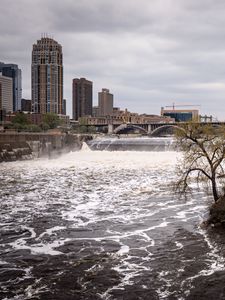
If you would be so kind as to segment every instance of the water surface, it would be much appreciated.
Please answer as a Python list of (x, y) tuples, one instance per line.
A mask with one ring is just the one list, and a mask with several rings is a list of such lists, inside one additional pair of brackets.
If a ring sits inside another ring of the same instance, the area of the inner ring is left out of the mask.
[(1, 227), (0, 236), (0, 299), (32, 299), (128, 299), (224, 299), (223, 283), (224, 279), (224, 259), (221, 241), (200, 228), (199, 225), (207, 213), (207, 203), (211, 200), (197, 191), (187, 201), (171, 193), (171, 186), (175, 178), (175, 167), (182, 154), (171, 151), (91, 151), (87, 146), (80, 151), (67, 154), (55, 159), (4, 163), (0, 164), (1, 174), (0, 188), (1, 198), (0, 207), (1, 211), (0, 220)]

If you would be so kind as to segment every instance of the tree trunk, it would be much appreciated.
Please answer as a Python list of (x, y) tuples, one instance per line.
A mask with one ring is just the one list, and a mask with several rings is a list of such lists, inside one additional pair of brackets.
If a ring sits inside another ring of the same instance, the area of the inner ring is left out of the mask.
[(217, 201), (219, 198), (217, 190), (216, 181), (215, 173), (214, 175), (213, 173), (211, 181), (212, 185), (212, 190), (215, 203), (216, 201), (217, 203)]

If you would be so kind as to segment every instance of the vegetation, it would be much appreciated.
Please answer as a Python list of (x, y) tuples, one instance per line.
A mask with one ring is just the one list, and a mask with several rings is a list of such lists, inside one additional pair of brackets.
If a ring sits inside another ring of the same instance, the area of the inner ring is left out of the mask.
[(50, 129), (53, 129), (60, 125), (61, 125), (61, 121), (57, 115), (58, 114), (50, 113), (46, 113), (43, 118), (43, 126), (49, 126)]
[(72, 132), (74, 133), (87, 134), (91, 134), (96, 133), (96, 128), (94, 126), (80, 125), (76, 125), (72, 127)]
[(44, 131), (46, 131), (50, 129), (50, 126), (46, 123), (42, 123), (40, 126), (40, 128)]
[(29, 124), (31, 125), (26, 126), (25, 131), (32, 132), (41, 132), (42, 130), (39, 126), (34, 124)]
[(15, 125), (20, 125), (24, 126), (30, 124), (30, 123), (26, 115), (27, 114), (25, 114), (22, 112), (18, 112), (13, 119), (12, 122)]
[(191, 185), (193, 181), (197, 182), (198, 186), (205, 189), (205, 191), (213, 196), (214, 202), (209, 211), (210, 215), (209, 220), (204, 224), (225, 225), (225, 144), (225, 127), (214, 127), (211, 125), (202, 125), (191, 123), (177, 131), (177, 138), (179, 147), (183, 150), (183, 159), (178, 168), (179, 180), (176, 186), (177, 190), (182, 194), (184, 194), (191, 189)]
[(179, 169), (180, 178), (177, 186), (182, 193), (184, 193), (188, 190), (190, 190), (190, 185), (193, 178), (192, 174), (196, 174), (195, 178), (198, 184), (201, 183), (206, 184), (206, 187), (211, 189), (215, 203), (221, 196), (224, 196), (224, 188), (225, 173), (224, 169), (225, 153), (225, 131), (223, 127), (214, 127), (211, 125), (202, 125), (191, 123), (184, 128), (178, 131), (177, 135), (179, 146), (184, 152), (184, 158)]
[(18, 131), (33, 132), (37, 132), (46, 131), (50, 129), (53, 129), (61, 125), (61, 121), (57, 115), (53, 113), (48, 113), (43, 116), (43, 121), (41, 125), (39, 126), (35, 124), (32, 124), (27, 117), (27, 115), (22, 112), (18, 112), (12, 120), (12, 123), (10, 124), (5, 125), (5, 129), (14, 129)]
[(38, 125), (32, 124), (24, 125), (17, 123), (13, 124), (12, 122), (12, 124), (8, 124), (4, 126), (6, 130), (7, 129), (13, 129), (20, 132), (22, 131), (23, 132), (41, 132), (42, 130)]

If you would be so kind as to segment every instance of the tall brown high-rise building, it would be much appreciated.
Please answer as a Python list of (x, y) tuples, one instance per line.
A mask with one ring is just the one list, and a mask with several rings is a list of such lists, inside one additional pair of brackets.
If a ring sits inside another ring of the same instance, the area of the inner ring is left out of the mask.
[(109, 93), (109, 89), (102, 89), (102, 92), (99, 92), (98, 95), (98, 106), (99, 110), (98, 112), (99, 116), (103, 116), (112, 115), (113, 113), (113, 94)]
[(83, 78), (77, 79), (79, 78), (75, 78), (74, 80), (73, 78), (73, 119), (78, 120), (79, 117), (90, 116), (92, 115), (92, 82)]
[(51, 38), (47, 37), (42, 37), (37, 43), (33, 45), (32, 56), (32, 108), (33, 112), (38, 113), (45, 113), (50, 112), (58, 114), (62, 114), (63, 96), (63, 63), (62, 46), (57, 42)]

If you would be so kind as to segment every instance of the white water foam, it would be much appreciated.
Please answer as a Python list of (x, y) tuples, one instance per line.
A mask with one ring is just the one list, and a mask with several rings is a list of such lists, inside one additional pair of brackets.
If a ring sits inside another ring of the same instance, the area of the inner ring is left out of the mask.
[[(120, 284), (110, 289), (101, 296), (108, 300), (110, 291), (114, 289), (126, 289), (126, 285), (134, 285), (136, 278), (144, 273), (155, 271), (151, 269), (151, 263), (159, 258), (153, 250), (164, 246), (176, 234), (178, 229), (186, 229), (188, 225), (190, 230), (194, 230), (205, 239), (210, 250), (208, 255), (209, 263), (207, 270), (201, 270), (194, 276), (187, 279), (183, 285), (186, 293), (194, 278), (198, 276), (206, 276), (217, 270), (223, 270), (223, 261), (203, 231), (196, 227), (198, 216), (205, 213), (205, 205), (194, 198), (186, 202), (172, 196), (169, 186), (175, 177), (174, 170), (177, 160), (182, 156), (176, 152), (139, 152), (121, 151), (115, 152), (101, 151), (103, 152), (93, 151), (84, 146), (80, 152), (71, 152), (57, 159), (47, 160), (38, 159), (32, 162), (32, 169), (30, 166), (31, 162), (14, 162), (9, 165), (3, 163), (2, 170), (5, 186), (1, 188), (4, 193), (2, 203), (7, 203), (1, 223), (11, 230), (14, 224), (20, 228), (21, 224), (31, 224), (34, 217), (48, 218), (47, 228), (37, 230), (28, 225), (21, 228), (27, 231), (24, 236), (20, 236), (14, 241), (6, 245), (16, 250), (27, 249), (33, 254), (59, 255), (64, 253), (56, 249), (68, 242), (81, 245), (78, 253), (91, 251), (92, 244), (97, 245), (98, 253), (111, 252), (104, 246), (111, 243), (117, 246), (111, 256), (117, 262), (112, 268), (125, 277)], [(174, 282), (170, 279), (167, 266), (171, 261), (166, 261), (156, 280), (163, 286), (157, 290), (160, 299), (165, 299), (171, 295), (170, 288)], [(172, 240), (171, 252), (177, 252), (182, 253), (185, 246), (183, 241), (176, 237)], [(174, 272), (183, 276), (184, 271), (183, 264), (174, 266)], [(51, 224), (51, 218), (57, 217), (62, 223)], [(100, 266), (95, 263), (88, 271), (99, 270)], [(28, 288), (27, 293), (35, 293), (35, 284)], [(74, 234), (66, 236), (67, 229)], [(13, 195), (14, 185), (17, 190)], [(29, 232), (29, 238), (25, 235)]]

